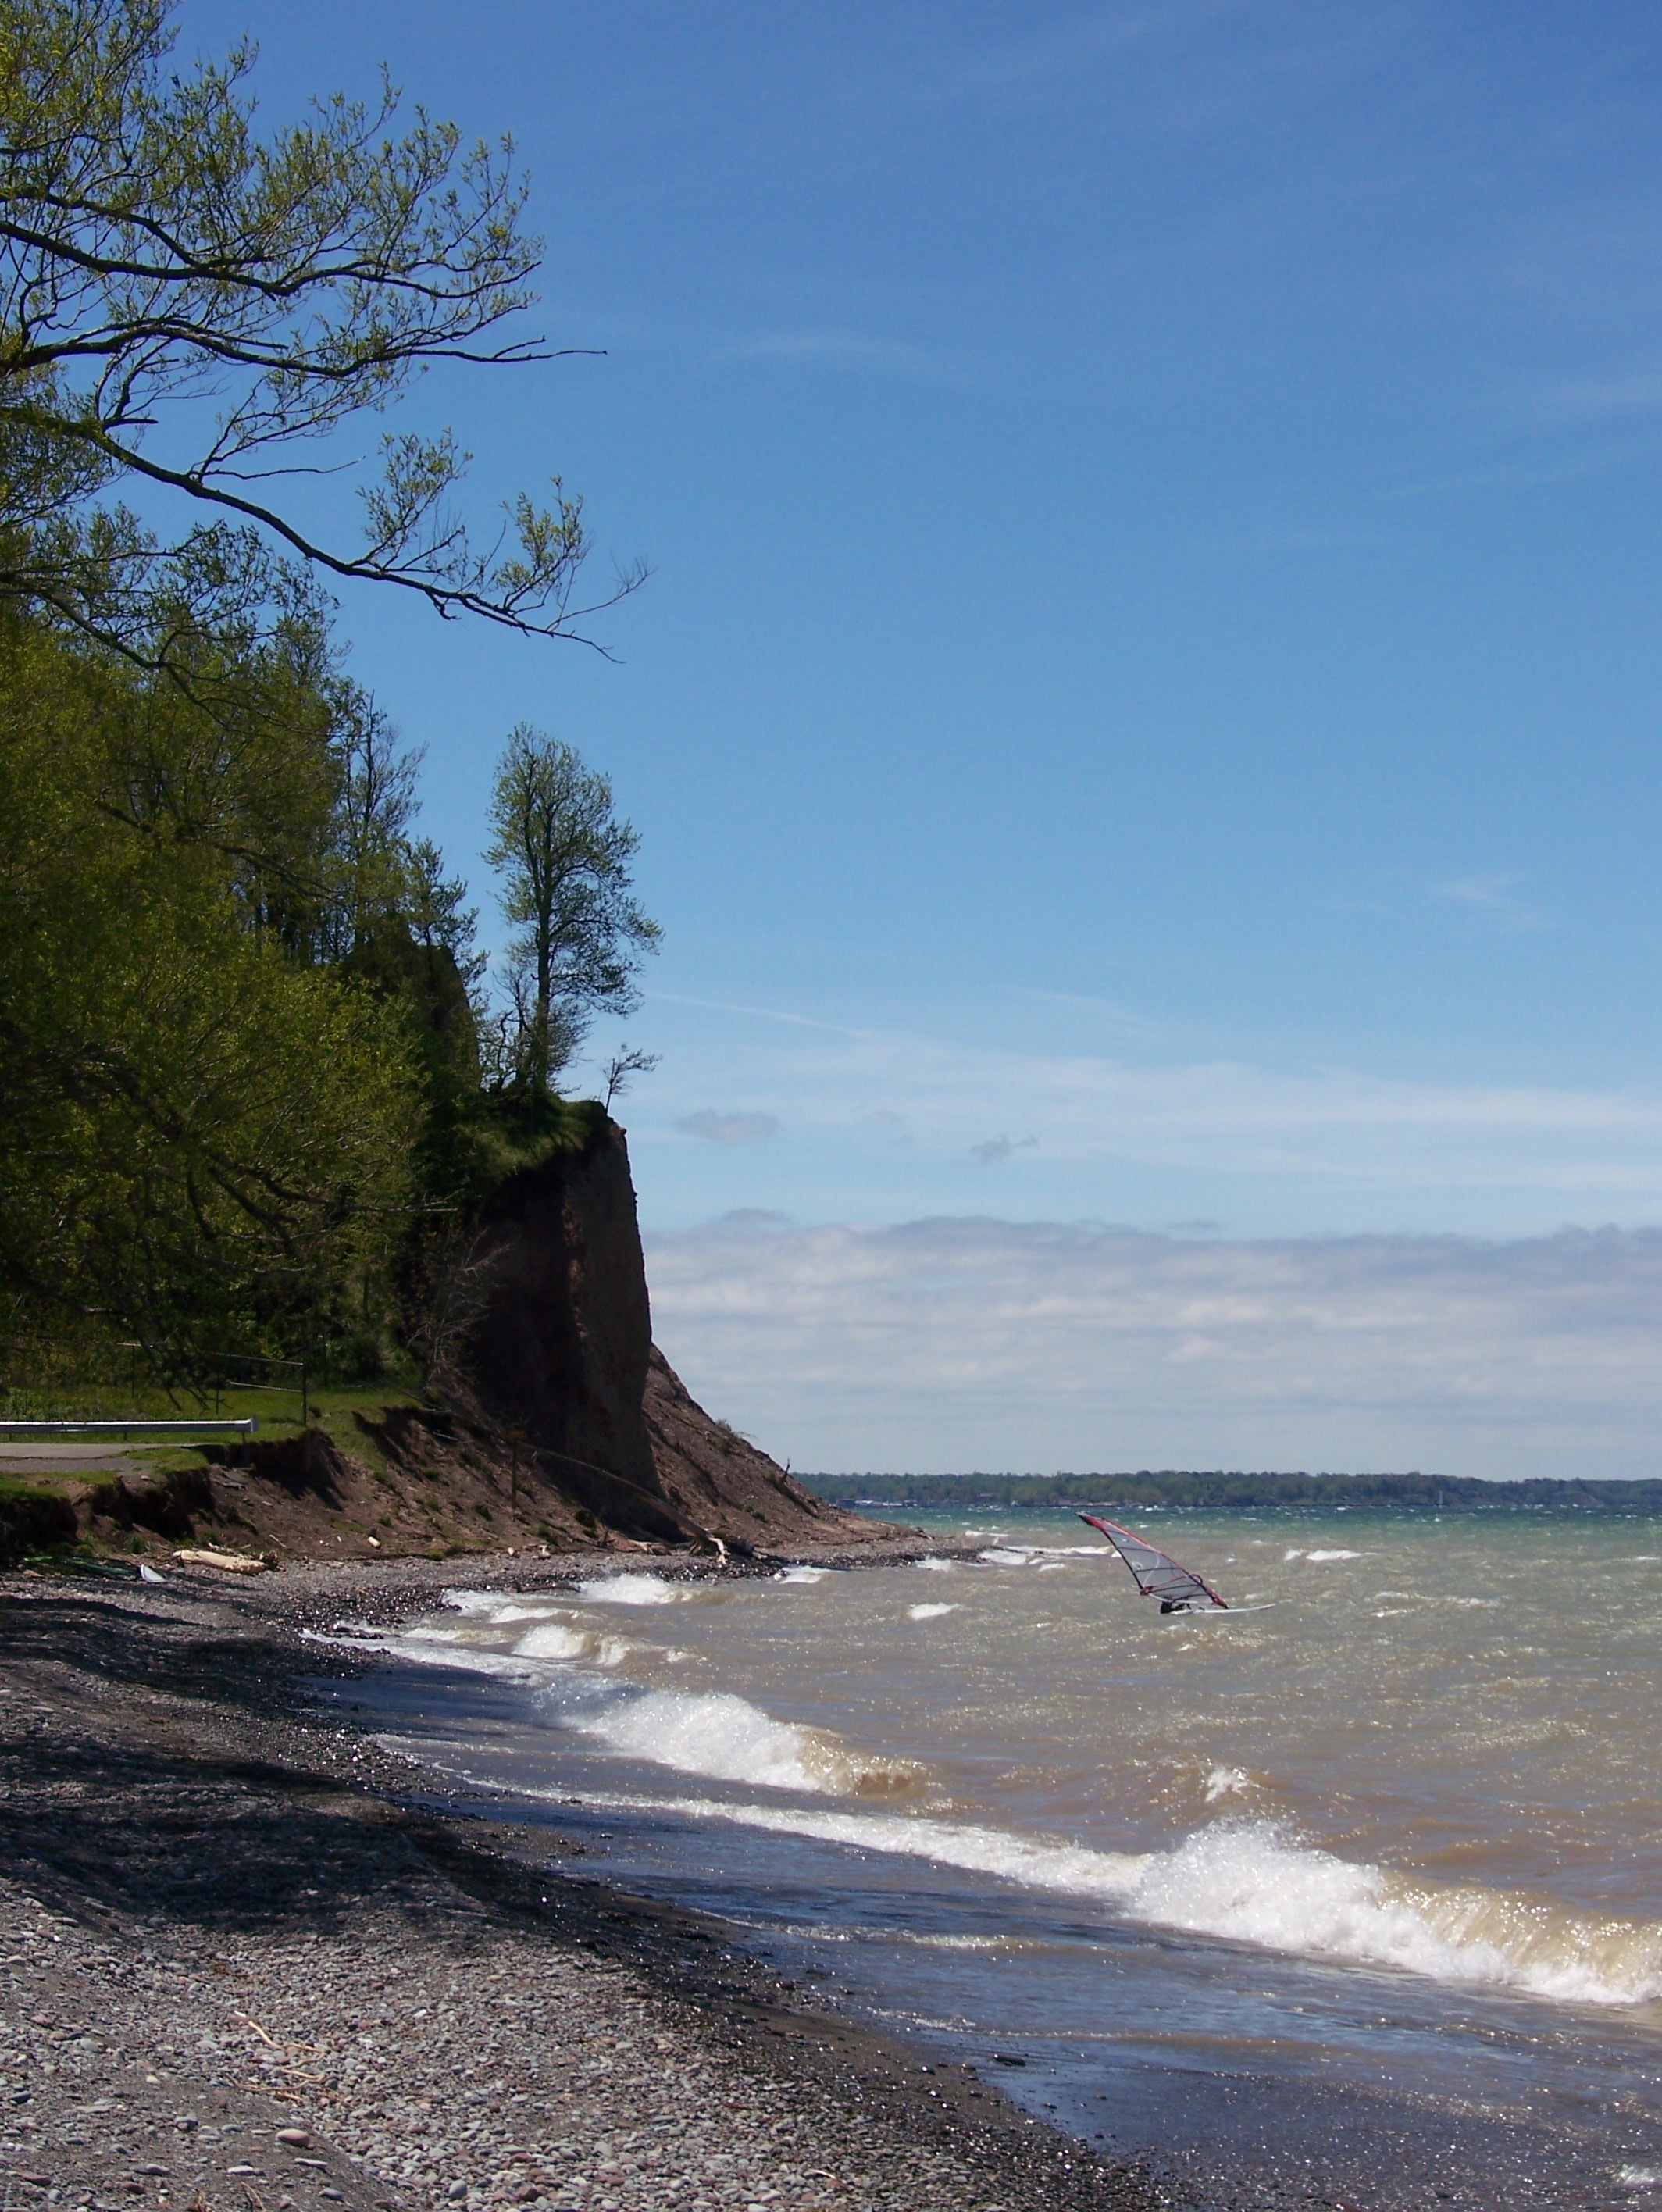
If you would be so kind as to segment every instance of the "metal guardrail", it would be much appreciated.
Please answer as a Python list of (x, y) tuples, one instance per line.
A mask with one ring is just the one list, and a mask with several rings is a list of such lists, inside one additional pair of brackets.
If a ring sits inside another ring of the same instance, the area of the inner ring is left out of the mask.
[(9, 1437), (21, 1431), (23, 1440), (56, 1437), (79, 1437), (83, 1435), (158, 1436), (231, 1431), (247, 1437), (258, 1431), (257, 1418), (226, 1419), (161, 1420), (0, 1420), (0, 1438)]

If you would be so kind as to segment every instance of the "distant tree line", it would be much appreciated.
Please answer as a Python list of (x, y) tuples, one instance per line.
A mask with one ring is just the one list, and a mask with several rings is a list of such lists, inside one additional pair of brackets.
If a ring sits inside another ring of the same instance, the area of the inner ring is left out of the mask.
[(1553, 1479), (1498, 1481), (1411, 1473), (1395, 1474), (1150, 1471), (1135, 1473), (995, 1476), (976, 1474), (940, 1475), (803, 1474), (798, 1478), (817, 1494), (840, 1504), (859, 1502), (936, 1510), (1032, 1508), (1135, 1510), (1140, 1508), (1241, 1509), (1303, 1506), (1379, 1510), (1662, 1512), (1662, 1480)]
[[(135, 1346), (156, 1382), (190, 1382), (219, 1353), (309, 1354), (366, 1374), (405, 1356), (431, 1365), (467, 1208), (513, 1166), (584, 1138), (601, 1113), (561, 1097), (593, 1015), (629, 1012), (639, 963), (658, 938), (630, 887), (635, 834), (572, 748), (525, 726), (513, 732), (495, 775), (490, 854), (514, 933), (493, 987), (464, 883), (418, 827), (418, 752), (404, 748), (369, 691), (347, 674), (325, 580), (359, 577), (413, 594), (439, 611), (548, 635), (575, 635), (574, 581), (588, 548), (576, 501), (518, 497), (481, 545), (455, 512), (465, 457), (450, 435), (383, 437), (378, 467), (356, 483), (363, 542), (350, 547), (304, 518), (297, 485), (353, 466), (329, 441), (386, 407), (432, 360), (519, 362), (541, 352), (494, 335), (525, 303), (537, 257), (507, 146), (471, 148), (426, 117), (394, 136), (392, 102), (321, 101), (302, 124), (260, 136), (245, 82), (252, 55), (175, 69), (167, 13), (151, 0), (0, 0), (0, 1353), (17, 1372), (33, 1342)], [(602, 1077), (608, 1101), (648, 1059), (624, 1048)]]

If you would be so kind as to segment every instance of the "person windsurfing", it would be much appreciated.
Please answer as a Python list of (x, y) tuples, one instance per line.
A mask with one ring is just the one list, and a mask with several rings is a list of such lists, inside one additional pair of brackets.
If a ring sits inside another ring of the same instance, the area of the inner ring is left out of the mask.
[(1226, 1602), (1200, 1576), (1119, 1524), (1083, 1511), (1077, 1517), (1106, 1536), (1130, 1570), (1142, 1594), (1159, 1599), (1161, 1613), (1228, 1609)]

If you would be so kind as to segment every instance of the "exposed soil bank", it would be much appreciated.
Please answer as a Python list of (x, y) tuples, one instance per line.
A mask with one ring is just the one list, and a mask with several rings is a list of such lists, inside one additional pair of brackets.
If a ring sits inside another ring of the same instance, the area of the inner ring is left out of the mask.
[(459, 1556), (494, 1552), (572, 1548), (705, 1553), (831, 1542), (857, 1547), (898, 1533), (814, 1495), (759, 1448), (698, 1405), (652, 1340), (650, 1306), (624, 1133), (603, 1119), (585, 1142), (509, 1177), (490, 1200), (449, 1293), (455, 1326), (424, 1399), (398, 1389), (332, 1391), (292, 1433), (159, 1454), (0, 1442), (0, 1564), (78, 1540), (107, 1553), (158, 1553), (181, 1540), (284, 1560)]
[[(0, 1720), (4, 1725), (4, 2002), (0, 2176), (7, 2204), (239, 2212), (597, 2208), (603, 2212), (766, 2205), (1146, 2212), (1161, 2199), (1137, 2170), (1114, 2170), (1008, 2106), (967, 2068), (927, 2068), (903, 2047), (849, 2025), (743, 1958), (724, 1926), (585, 1881), (579, 1852), (551, 1833), (441, 1818), (412, 1802), (410, 1770), (348, 1730), (307, 1717), (304, 1677), (352, 1668), (351, 1655), (301, 1644), (300, 1628), (349, 1611), (397, 1618), (429, 1605), (440, 1567), (300, 1567), (244, 1585), (179, 1572), (161, 1589), (12, 1577), (0, 1580)], [(469, 1581), (561, 1580), (593, 1565), (587, 1560), (468, 1562)]]

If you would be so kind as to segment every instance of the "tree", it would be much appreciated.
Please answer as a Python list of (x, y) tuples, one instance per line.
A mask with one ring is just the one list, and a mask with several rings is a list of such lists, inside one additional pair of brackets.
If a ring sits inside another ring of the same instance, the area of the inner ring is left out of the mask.
[(603, 1105), (609, 1114), (615, 1100), (628, 1090), (634, 1074), (649, 1073), (656, 1067), (661, 1056), (625, 1044), (608, 1060), (602, 1070), (606, 1085)]
[[(399, 1006), (302, 957), (270, 922), (265, 827), (289, 798), (323, 787), (314, 831), (327, 836), (328, 725), (324, 706), (217, 769), (194, 704), (174, 687), (70, 648), (60, 634), (12, 618), (0, 622), (0, 1287), (44, 1334), (89, 1326), (143, 1344), (154, 1370), (169, 1381), (196, 1377), (214, 1348), (293, 1348), (361, 1328), (409, 1218), (421, 1104), (408, 1018)], [(309, 871), (291, 841), (275, 856), (283, 880)], [(198, 783), (217, 788), (216, 811), (204, 811)]]
[(343, 682), (333, 688), (335, 728), (333, 750), (338, 775), (324, 949), (329, 957), (344, 961), (362, 951), (388, 917), (403, 910), (414, 851), (407, 833), (418, 809), (416, 784), (426, 749), (401, 745), (394, 726), (359, 685)]
[[(0, 596), (52, 608), (58, 617), (136, 651), (135, 633), (152, 629), (157, 565), (174, 563), (214, 607), (275, 588), (261, 540), (310, 569), (411, 590), (446, 617), (466, 612), (521, 630), (573, 635), (573, 586), (587, 548), (579, 506), (554, 478), (551, 506), (519, 494), (482, 546), (449, 506), (469, 459), (449, 432), (383, 436), (379, 472), (358, 481), (366, 541), (355, 550), (314, 531), (276, 484), (308, 473), (298, 451), (389, 406), (433, 361), (507, 364), (553, 358), (539, 343), (502, 334), (528, 303), (542, 246), (522, 228), (525, 184), (513, 173), (511, 141), (464, 148), (456, 129), (416, 109), (412, 129), (393, 135), (397, 95), (385, 79), (379, 101), (319, 100), (306, 120), (258, 136), (247, 82), (255, 50), (240, 43), (222, 63), (170, 70), (174, 32), (161, 0), (0, 0)], [(126, 510), (93, 503), (125, 479), (177, 495), (204, 518), (170, 542), (157, 541)], [(620, 577), (604, 605), (640, 581), (639, 570)]]
[(489, 816), (494, 838), (485, 857), (503, 875), (502, 911), (517, 933), (509, 945), (504, 975), (511, 1003), (512, 1079), (533, 1099), (552, 1096), (555, 1079), (574, 1055), (594, 1012), (628, 1015), (640, 1002), (634, 983), (643, 955), (655, 950), (662, 933), (634, 901), (629, 865), (640, 842), (634, 827), (614, 817), (612, 787), (604, 775), (585, 769), (573, 748), (522, 724), (513, 730), (498, 766)]

